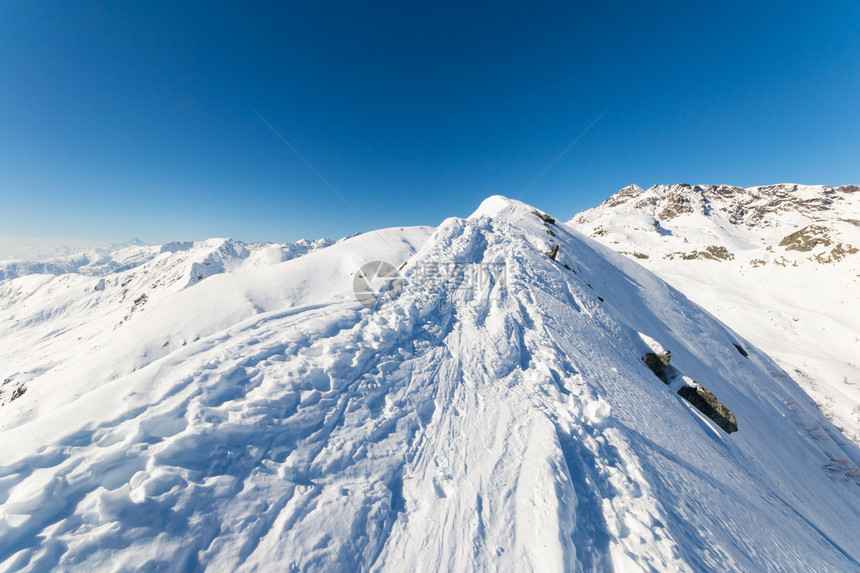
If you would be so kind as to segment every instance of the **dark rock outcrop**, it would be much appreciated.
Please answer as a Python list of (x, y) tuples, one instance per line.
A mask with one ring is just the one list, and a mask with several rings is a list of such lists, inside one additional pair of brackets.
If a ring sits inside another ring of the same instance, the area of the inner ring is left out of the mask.
[(9, 402), (11, 402), (22, 396), (26, 391), (26, 387), (22, 386), (21, 386), (12, 392), (12, 393), (10, 397)]
[(534, 214), (540, 218), (545, 222), (549, 224), (555, 224), (556, 220), (547, 214), (541, 213), (535, 210), (533, 213)]
[[(676, 393), (714, 422), (727, 433), (732, 433), (738, 430), (736, 419), (733, 413), (721, 403), (717, 399), (714, 394), (696, 382), (690, 385), (685, 382)], [(667, 351), (663, 353), (650, 352), (644, 355), (641, 359), (655, 375), (668, 385), (678, 378), (678, 374), (674, 367), (670, 366), (671, 352)], [(739, 346), (735, 344), (736, 349), (746, 357), (747, 353)]]
[(671, 352), (668, 351), (664, 353), (648, 353), (641, 358), (648, 368), (666, 384), (669, 384), (670, 380), (670, 366)]
[(704, 387), (683, 386), (678, 391), (679, 395), (713, 421), (722, 429), (729, 434), (738, 431), (736, 419), (733, 413), (717, 400), (716, 396)]
[(819, 245), (828, 246), (832, 244), (829, 236), (829, 232), (826, 227), (819, 225), (809, 225), (786, 236), (780, 241), (779, 246), (785, 247), (786, 250), (794, 250), (804, 252), (810, 251), (815, 247)]

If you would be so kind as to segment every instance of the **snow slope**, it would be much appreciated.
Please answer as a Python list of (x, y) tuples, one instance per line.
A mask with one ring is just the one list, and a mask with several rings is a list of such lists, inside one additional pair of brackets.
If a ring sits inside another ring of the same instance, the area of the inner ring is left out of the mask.
[(247, 244), (229, 239), (211, 239), (203, 242), (177, 242), (160, 245), (147, 245), (136, 241), (111, 247), (78, 250), (68, 256), (42, 259), (0, 261), (0, 334), (5, 342), (0, 348), (0, 405), (8, 400), (12, 393), (26, 388), (29, 380), (53, 368), (57, 368), (70, 358), (83, 355), (114, 336), (114, 331), (152, 304), (196, 284), (205, 278), (226, 272), (240, 273), (289, 260), (331, 245), (332, 241), (325, 239), (282, 244), (262, 243)]
[(644, 190), (634, 185), (621, 190), (600, 205), (574, 217), (570, 224), (601, 242), (639, 261), (769, 354), (809, 393), (828, 417), (856, 443), (860, 443), (860, 250), (860, 186), (827, 187), (786, 184), (745, 189), (721, 185), (660, 185)]
[[(0, 570), (275, 570), (379, 571), (498, 570), (860, 570), (859, 449), (841, 435), (773, 361), (642, 267), (560, 224), (546, 222), (521, 203), (493, 196), (468, 219), (448, 219), (437, 228), (388, 229), (354, 238), (294, 260), (239, 273), (222, 273), (150, 303), (99, 344), (30, 380), (26, 394), (0, 408)], [(728, 435), (648, 370), (642, 356), (670, 349), (677, 380), (704, 385), (735, 413), (739, 430)], [(405, 265), (402, 291), (371, 310), (360, 305), (351, 294), (355, 270), (374, 259)]]

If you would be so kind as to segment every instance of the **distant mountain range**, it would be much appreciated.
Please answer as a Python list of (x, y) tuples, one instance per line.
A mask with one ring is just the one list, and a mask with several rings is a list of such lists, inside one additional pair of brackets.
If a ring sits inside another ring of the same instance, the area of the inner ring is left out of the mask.
[[(149, 264), (162, 268), (170, 267), (172, 271), (188, 274), (188, 278), (197, 280), (217, 273), (285, 261), (330, 245), (334, 242), (326, 238), (310, 241), (303, 239), (293, 243), (254, 243), (248, 244), (230, 239), (211, 239), (199, 242), (173, 242), (162, 244), (148, 244), (136, 239), (125, 243), (108, 246), (72, 249), (55, 249), (70, 251), (64, 255), (33, 258), (0, 259), (0, 280), (35, 274), (61, 275), (66, 274), (77, 274), (89, 276), (103, 276), (119, 273)], [(196, 271), (191, 270), (195, 264)]]
[(860, 442), (860, 185), (834, 187), (785, 184), (743, 188), (721, 185), (660, 185), (644, 190), (634, 184), (617, 192), (600, 205), (575, 216), (569, 223), (584, 233), (643, 264), (768, 353), (815, 399), (824, 412), (855, 442)]

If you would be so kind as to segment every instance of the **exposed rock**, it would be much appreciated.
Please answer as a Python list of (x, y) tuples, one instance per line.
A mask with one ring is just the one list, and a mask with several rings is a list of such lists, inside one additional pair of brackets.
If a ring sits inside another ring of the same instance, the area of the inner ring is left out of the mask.
[(145, 293), (134, 299), (133, 304), (129, 311), (123, 318), (115, 327), (116, 329), (120, 326), (125, 322), (129, 320), (134, 313), (141, 310), (147, 302), (148, 298)]
[(814, 255), (814, 260), (821, 264), (828, 264), (841, 261), (848, 255), (855, 254), (860, 250), (852, 245), (846, 245), (842, 243), (839, 243), (828, 252), (820, 253)]
[[(664, 199), (668, 204), (658, 215), (659, 219), (664, 220), (670, 220), (683, 214), (694, 212), (690, 199), (685, 195), (678, 191), (673, 191), (666, 195)], [(689, 185), (680, 185), (677, 187), (685, 188), (689, 188)]]
[(722, 429), (729, 434), (738, 430), (736, 419), (734, 415), (731, 411), (718, 401), (715, 395), (705, 388), (700, 385), (698, 387), (684, 386), (678, 390), (678, 394), (696, 408), (713, 421)]
[(702, 260), (725, 261), (733, 259), (733, 255), (723, 246), (711, 245), (702, 250), (698, 250), (687, 252), (676, 252), (665, 255), (664, 258), (671, 259), (678, 257), (685, 260)]
[(643, 193), (643, 189), (637, 185), (631, 184), (615, 193), (603, 202), (602, 205), (609, 207), (613, 207), (624, 203), (629, 199), (637, 196)]
[(556, 223), (555, 219), (546, 214), (538, 212), (536, 209), (533, 213), (547, 223), (555, 225), (554, 224)]
[(720, 246), (712, 245), (707, 247), (704, 252), (699, 252), (702, 258), (721, 261), (733, 259), (733, 257), (724, 246)]
[[(716, 396), (698, 383), (684, 377), (683, 378), (694, 385), (684, 384), (677, 393), (713, 421), (722, 429), (728, 433), (737, 431), (737, 424), (734, 414), (717, 400)], [(646, 353), (641, 359), (655, 375), (668, 385), (679, 376), (677, 372), (670, 364), (671, 356), (671, 351)], [(742, 355), (747, 356), (747, 353), (736, 343), (735, 346)]]
[(742, 356), (747, 357), (749, 356), (748, 352), (739, 345), (735, 343), (733, 343), (733, 345), (738, 351)]
[(671, 351), (667, 351), (664, 353), (648, 353), (643, 356), (642, 360), (651, 371), (666, 384), (669, 384), (670, 380), (670, 367)]
[(559, 249), (559, 244), (554, 244), (550, 252), (545, 252), (544, 254), (554, 261), (556, 260)]
[(12, 392), (12, 393), (10, 397), (9, 402), (11, 402), (15, 400), (21, 396), (26, 392), (26, 388), (27, 387), (21, 386)]
[(797, 261), (791, 261), (787, 259), (783, 256), (773, 261), (774, 264), (783, 267), (797, 267), (798, 265)]
[(819, 225), (809, 225), (786, 236), (780, 241), (779, 246), (785, 247), (786, 250), (794, 250), (802, 252), (810, 251), (817, 246), (828, 246), (832, 244), (826, 227)]

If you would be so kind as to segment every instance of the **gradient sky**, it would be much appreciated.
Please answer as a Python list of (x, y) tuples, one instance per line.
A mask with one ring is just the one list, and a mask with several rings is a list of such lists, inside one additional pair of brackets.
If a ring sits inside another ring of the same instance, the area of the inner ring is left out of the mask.
[[(565, 219), (630, 183), (726, 183), (745, 186), (781, 182), (828, 184), (860, 183), (860, 4), (855, 0), (820, 2), (422, 2), (48, 2), (0, 2), (0, 236), (157, 241), (227, 236), (249, 241), (345, 235), (368, 228), (254, 113), (264, 116), (373, 227), (440, 223), (446, 216), (466, 216), (489, 194), (518, 197)], [(593, 122), (593, 126), (535, 184), (534, 180)]]

